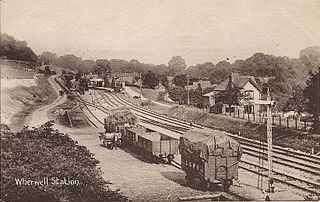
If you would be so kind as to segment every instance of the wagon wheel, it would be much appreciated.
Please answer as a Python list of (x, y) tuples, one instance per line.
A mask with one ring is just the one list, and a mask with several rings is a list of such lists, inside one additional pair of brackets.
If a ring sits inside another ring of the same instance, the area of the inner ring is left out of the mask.
[(231, 185), (231, 181), (229, 180), (223, 180), (222, 187), (223, 191), (229, 191), (229, 189)]
[(209, 190), (210, 188), (210, 181), (204, 180), (202, 180), (201, 185), (201, 189), (205, 190)]
[(157, 156), (153, 156), (153, 162), (157, 164), (159, 164), (159, 158)]
[(171, 164), (173, 159), (174, 159), (174, 156), (171, 154), (170, 153), (167, 157), (167, 163), (170, 164)]
[(187, 173), (186, 172), (185, 180), (187, 181), (187, 185), (193, 185), (195, 180), (193, 176), (191, 174)]

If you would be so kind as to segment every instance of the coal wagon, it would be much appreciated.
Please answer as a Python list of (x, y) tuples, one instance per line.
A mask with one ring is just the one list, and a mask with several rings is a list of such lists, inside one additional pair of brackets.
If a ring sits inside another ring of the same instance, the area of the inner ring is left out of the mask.
[(213, 184), (222, 184), (222, 187), (225, 191), (228, 190), (234, 179), (238, 179), (238, 164), (242, 155), (242, 151), (239, 143), (224, 133), (210, 129), (198, 129), (194, 128), (186, 132), (180, 139), (179, 149), (181, 156), (181, 164), (182, 168), (186, 173), (186, 179), (188, 183), (194, 183), (197, 178), (206, 186), (209, 186)]

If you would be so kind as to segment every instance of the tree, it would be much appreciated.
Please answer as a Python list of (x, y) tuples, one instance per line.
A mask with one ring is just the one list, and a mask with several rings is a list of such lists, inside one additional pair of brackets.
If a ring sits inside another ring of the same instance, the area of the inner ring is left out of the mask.
[(159, 81), (161, 81), (161, 82), (164, 87), (168, 87), (169, 83), (169, 82), (166, 76), (162, 75), (157, 75)]
[(62, 67), (69, 70), (76, 71), (80, 71), (83, 66), (83, 62), (81, 57), (78, 57), (74, 55), (62, 55), (64, 56), (60, 56), (57, 60), (57, 64)]
[(82, 67), (83, 73), (88, 74), (94, 72), (95, 68), (96, 68), (96, 64), (95, 61), (91, 60), (84, 60), (82, 63), (83, 69)]
[(49, 66), (46, 65), (45, 68), (45, 75), (51, 75), (51, 71)]
[(179, 86), (184, 88), (187, 84), (187, 75), (176, 75), (173, 79), (173, 83), (177, 86)]
[(151, 71), (148, 71), (144, 76), (143, 74), (142, 81), (142, 85), (146, 86), (150, 88), (153, 88), (154, 89), (159, 83), (158, 77)]
[(210, 72), (214, 71), (214, 67), (215, 67), (213, 63), (211, 62), (206, 62), (202, 64), (197, 64), (196, 66), (192, 66), (188, 67), (185, 71), (185, 74), (192, 75), (193, 77), (200, 78), (208, 78), (210, 73)]
[(308, 98), (307, 107), (308, 112), (312, 114), (313, 116), (313, 126), (312, 126), (315, 133), (320, 133), (320, 123), (319, 119), (320, 113), (320, 68), (319, 66), (319, 71), (316, 73), (311, 74), (310, 78), (307, 83), (307, 86), (304, 92), (305, 92), (306, 97)]
[(226, 91), (223, 91), (218, 94), (218, 99), (216, 100), (221, 100), (223, 103), (228, 105), (230, 114), (231, 116), (231, 111), (230, 109), (232, 105), (237, 105), (241, 104), (239, 102), (240, 100), (243, 96), (241, 92), (240, 93), (240, 88), (234, 85), (233, 83), (229, 82), (227, 86)]
[(179, 103), (180, 104), (186, 104), (187, 96), (187, 91), (183, 88), (179, 86), (170, 86), (172, 87), (168, 87), (167, 92), (168, 90), (169, 97), (174, 101)]
[(292, 111), (290, 110), (298, 111), (296, 112), (300, 115), (301, 113), (306, 111), (306, 104), (307, 100), (304, 93), (304, 88), (300, 86), (294, 86), (290, 97), (287, 102), (286, 102), (284, 107), (284, 111)]
[(36, 62), (37, 60), (37, 56), (30, 47), (29, 48), (27, 44), (25, 41), (21, 41), (17, 40), (13, 37), (7, 34), (1, 34), (1, 38), (0, 55), (1, 58), (5, 58), (13, 60), (19, 60), (32, 62)]
[(315, 46), (313, 47), (309, 47), (300, 51), (300, 53), (299, 58), (304, 65), (304, 68), (308, 71), (307, 73), (311, 72), (315, 72), (317, 69), (317, 67), (320, 63), (320, 48), (319, 46)]
[(168, 67), (172, 69), (172, 75), (176, 75), (176, 74), (180, 73), (185, 70), (187, 66), (184, 59), (180, 56), (173, 56), (168, 63)]
[(42, 51), (42, 54), (38, 56), (38, 61), (43, 62), (45, 64), (54, 64), (52, 63), (56, 62), (57, 58), (57, 55), (54, 53), (52, 53), (48, 51), (44, 51), (43, 53)]
[(232, 68), (230, 63), (226, 61), (221, 61), (216, 64), (214, 69), (211, 71), (209, 75), (210, 83), (215, 84), (219, 84), (223, 81), (228, 78), (228, 76), (231, 72)]
[(204, 97), (202, 96), (203, 94), (203, 90), (200, 84), (197, 85), (199, 86), (195, 89), (190, 90), (190, 99), (191, 105), (195, 106), (199, 108), (203, 108), (204, 101)]

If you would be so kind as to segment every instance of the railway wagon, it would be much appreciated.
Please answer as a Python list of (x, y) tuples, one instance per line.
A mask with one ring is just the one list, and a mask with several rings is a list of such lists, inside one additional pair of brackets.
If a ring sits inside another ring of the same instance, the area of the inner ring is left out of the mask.
[(161, 134), (157, 132), (146, 132), (138, 135), (138, 151), (148, 157), (152, 158), (154, 162), (160, 162), (160, 161), (169, 163), (169, 165), (174, 158), (174, 155), (178, 154), (179, 145), (179, 141), (176, 139), (171, 138), (168, 136)]
[(138, 146), (138, 134), (141, 134), (146, 132), (146, 129), (142, 127), (131, 127), (129, 128), (121, 128), (120, 131), (122, 138), (122, 139), (124, 146), (128, 147), (134, 150), (137, 150)]
[(197, 129), (195, 128), (190, 130), (180, 137), (179, 149), (181, 156), (181, 167), (186, 173), (186, 179), (188, 183), (194, 183), (195, 179), (199, 179), (205, 187), (209, 187), (213, 184), (222, 184), (222, 189), (227, 191), (232, 183), (232, 179), (238, 179), (238, 164), (242, 155), (242, 151), (239, 143), (224, 133), (210, 129)]

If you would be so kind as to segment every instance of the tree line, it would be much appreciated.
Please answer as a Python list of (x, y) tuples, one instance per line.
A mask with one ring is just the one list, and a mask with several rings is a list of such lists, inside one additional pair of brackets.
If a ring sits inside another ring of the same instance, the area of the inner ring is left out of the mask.
[[(185, 60), (180, 56), (174, 56), (165, 64), (156, 65), (143, 63), (135, 59), (128, 61), (121, 59), (112, 59), (84, 60), (80, 57), (70, 54), (58, 56), (54, 53), (46, 51), (36, 57), (31, 48), (28, 47), (26, 42), (15, 40), (13, 37), (2, 33), (1, 56), (11, 59), (42, 62), (49, 65), (56, 65), (68, 70), (78, 71), (81, 75), (90, 73), (97, 74), (103, 74), (107, 71), (116, 72), (137, 72), (141, 73), (143, 85), (153, 88), (161, 81), (164, 86), (166, 86), (169, 93), (174, 100), (182, 103), (186, 103), (186, 91), (183, 89), (186, 84), (186, 75), (189, 75), (190, 85), (194, 81), (201, 79), (208, 79), (213, 84), (218, 84), (225, 80), (231, 72), (235, 72), (241, 75), (248, 75), (258, 77), (269, 77), (268, 82), (262, 87), (269, 87), (272, 97), (278, 101), (277, 109), (283, 111), (296, 110), (300, 113), (307, 110), (307, 104), (306, 88), (311, 75), (317, 71), (317, 67), (320, 63), (320, 47), (316, 46), (306, 48), (301, 50), (298, 58), (290, 58), (283, 56), (277, 56), (261, 53), (256, 53), (250, 57), (244, 60), (237, 60), (232, 63), (228, 58), (215, 64), (211, 62), (206, 62), (192, 66), (187, 66)], [(197, 89), (191, 91), (191, 103), (197, 104), (201, 99), (202, 95), (211, 89)], [(176, 87), (168, 87), (168, 76), (174, 77), (173, 81)]]
[(7, 34), (3, 33), (1, 36), (0, 56), (2, 59), (19, 60), (23, 61), (36, 62), (37, 60), (37, 56), (30, 47), (28, 47), (27, 43), (24, 41), (20, 41), (15, 39), (11, 36)]

